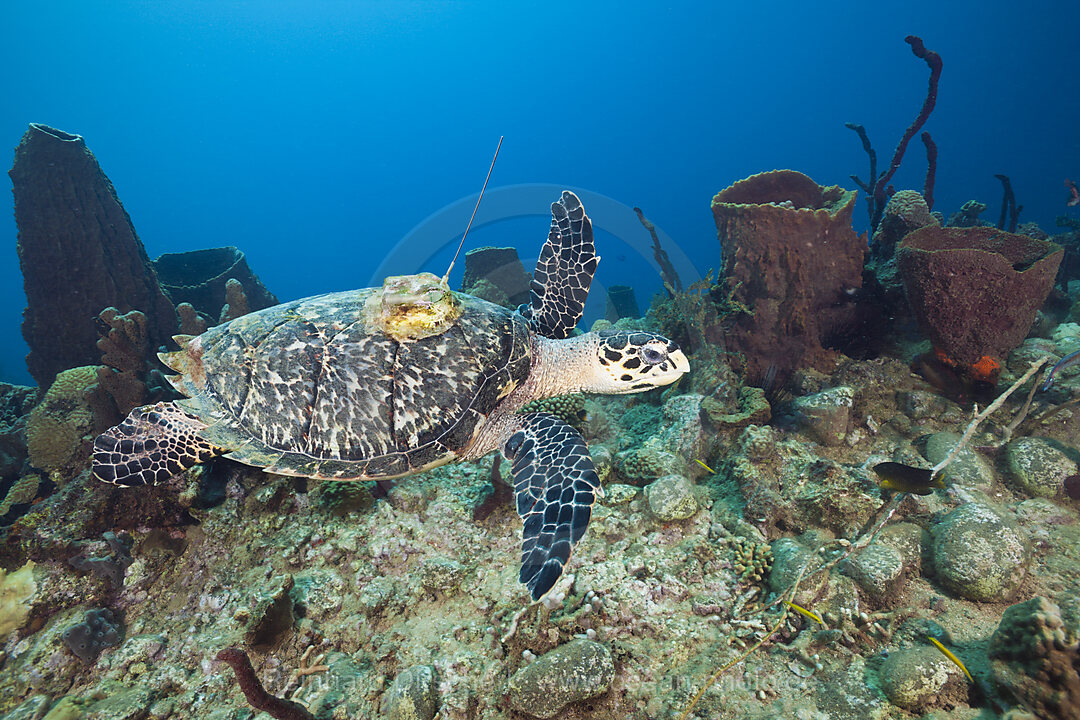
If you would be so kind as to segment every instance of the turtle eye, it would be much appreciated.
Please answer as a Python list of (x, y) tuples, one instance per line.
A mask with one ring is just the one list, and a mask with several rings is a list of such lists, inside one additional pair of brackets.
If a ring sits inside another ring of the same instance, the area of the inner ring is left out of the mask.
[(649, 365), (656, 365), (664, 361), (666, 356), (666, 353), (650, 345), (645, 345), (642, 349), (640, 354), (643, 361)]

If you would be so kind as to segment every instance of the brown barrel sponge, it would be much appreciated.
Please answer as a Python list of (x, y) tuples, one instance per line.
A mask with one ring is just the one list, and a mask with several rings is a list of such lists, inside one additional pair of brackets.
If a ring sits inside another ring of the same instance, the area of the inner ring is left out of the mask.
[(749, 373), (760, 375), (771, 365), (786, 371), (808, 364), (828, 367), (837, 355), (827, 348), (830, 336), (853, 323), (852, 305), (846, 301), (862, 283), (862, 269), (867, 251), (867, 240), (854, 232), (850, 223), (857, 193), (836, 186), (822, 187), (800, 172), (778, 169), (741, 180), (715, 195), (711, 205), (723, 254), (724, 272), (734, 300), (753, 312), (736, 316), (727, 339), (732, 349), (744, 355)]
[(959, 365), (970, 366), (985, 355), (1000, 360), (1023, 341), (1052, 287), (1063, 253), (1062, 247), (1052, 242), (985, 227), (970, 228), (927, 226), (907, 234), (897, 248), (898, 267), (910, 305), (922, 329), (936, 347)]

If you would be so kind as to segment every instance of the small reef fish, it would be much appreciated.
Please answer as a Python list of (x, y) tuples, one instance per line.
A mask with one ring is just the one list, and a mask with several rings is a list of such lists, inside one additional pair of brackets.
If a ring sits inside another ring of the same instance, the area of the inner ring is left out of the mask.
[(783, 603), (793, 610), (818, 623), (824, 626), (825, 624), (821, 617), (817, 614), (790, 601), (784, 600)]
[(931, 470), (918, 468), (895, 462), (883, 462), (874, 466), (873, 471), (881, 478), (880, 486), (885, 489), (900, 492), (906, 492), (923, 496), (930, 495), (934, 488), (944, 489), (945, 485), (940, 476), (932, 476)]
[(1058, 371), (1080, 362), (1080, 349), (1064, 356), (1053, 366), (1039, 390), (1045, 391), (1050, 388), (1055, 378)]
[(1064, 182), (1065, 185), (1068, 190), (1068, 194), (1066, 198), (1066, 207), (1074, 207), (1080, 205), (1080, 190), (1075, 182), (1070, 179), (1066, 178)]
[(958, 666), (962, 670), (969, 680), (970, 682), (974, 683), (973, 677), (959, 658), (949, 650), (939, 641), (933, 637), (928, 637), (929, 641), (950, 660)]
[(710, 467), (701, 460), (696, 458), (695, 461), (710, 473), (714, 475), (717, 473)]

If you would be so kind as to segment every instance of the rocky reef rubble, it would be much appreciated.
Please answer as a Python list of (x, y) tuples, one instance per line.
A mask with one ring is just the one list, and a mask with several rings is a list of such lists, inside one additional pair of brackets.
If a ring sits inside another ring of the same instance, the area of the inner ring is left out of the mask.
[[(790, 382), (799, 399), (777, 407), (770, 424), (717, 424), (715, 404), (737, 414), (740, 389), (683, 388), (626, 399), (577, 399), (570, 405), (589, 439), (606, 490), (565, 578), (542, 603), (530, 606), (517, 581), (518, 518), (508, 505), (474, 521), (472, 509), (486, 497), (493, 472), (488, 462), (446, 467), (398, 482), (385, 499), (356, 501), (340, 485), (273, 476), (223, 460), (180, 477), (175, 488), (124, 490), (93, 483), (84, 470), (17, 520), (8, 532), (4, 561), (33, 582), (0, 597), (26, 611), (7, 627), (0, 678), (5, 720), (49, 712), (88, 718), (234, 717), (249, 711), (244, 696), (216, 655), (225, 647), (243, 647), (266, 691), (325, 718), (676, 718), (701, 693), (691, 716), (717, 718), (829, 717), (834, 718), (968, 717), (1020, 705), (1053, 719), (1075, 691), (1064, 668), (1075, 662), (1074, 593), (1080, 549), (1080, 513), (1064, 490), (1064, 473), (1075, 472), (1077, 419), (1067, 408), (1043, 422), (1040, 402), (1030, 415), (1041, 432), (995, 446), (1009, 417), (992, 418), (948, 472), (949, 491), (904, 497), (873, 543), (854, 548), (890, 502), (869, 470), (877, 461), (894, 460), (927, 467), (954, 445), (970, 419), (967, 409), (943, 398), (896, 360), (842, 361), (831, 375), (804, 370)], [(131, 547), (102, 534), (102, 507), (136, 500)], [(120, 556), (122, 584), (82, 573), (61, 557), (105, 557)], [(106, 634), (92, 652), (66, 642), (79, 627)], [(956, 653), (973, 679), (927, 641), (931, 636)], [(764, 645), (710, 683), (717, 670), (763, 641)], [(1056, 393), (1075, 392), (1080, 377), (1066, 373)], [(820, 623), (781, 604), (783, 598), (817, 615)]]

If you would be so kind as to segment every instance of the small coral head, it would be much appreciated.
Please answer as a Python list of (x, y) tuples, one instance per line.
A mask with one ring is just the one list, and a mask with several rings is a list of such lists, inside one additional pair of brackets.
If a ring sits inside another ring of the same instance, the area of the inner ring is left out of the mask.
[(689, 371), (689, 361), (676, 343), (658, 334), (641, 331), (616, 331), (600, 333), (597, 353), (600, 393), (623, 394), (639, 392), (673, 383)]

